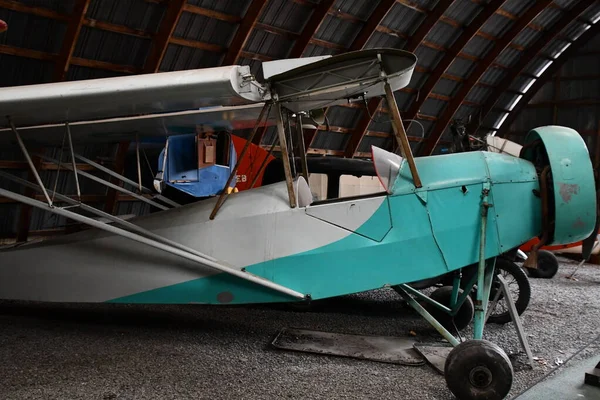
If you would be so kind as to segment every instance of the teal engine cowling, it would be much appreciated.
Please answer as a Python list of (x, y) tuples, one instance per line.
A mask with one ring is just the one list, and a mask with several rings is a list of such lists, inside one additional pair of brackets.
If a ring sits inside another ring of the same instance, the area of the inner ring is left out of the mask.
[(519, 157), (534, 163), (540, 179), (540, 195), (542, 199), (542, 216), (543, 226), (542, 241), (546, 244), (568, 244), (583, 240), (595, 234), (594, 230), (597, 216), (596, 191), (593, 169), (588, 149), (583, 139), (575, 130), (560, 126), (544, 126), (530, 131), (527, 135)]

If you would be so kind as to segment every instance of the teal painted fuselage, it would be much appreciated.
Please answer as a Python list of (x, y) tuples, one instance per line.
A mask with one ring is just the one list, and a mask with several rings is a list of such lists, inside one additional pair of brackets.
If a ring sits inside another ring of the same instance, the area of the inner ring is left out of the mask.
[[(541, 232), (541, 203), (535, 192), (540, 189), (534, 165), (525, 160), (495, 153), (475, 152), (461, 154), (420, 158), (416, 162), (424, 187), (415, 190), (407, 164), (403, 166), (390, 194), (381, 196), (381, 203), (363, 224), (343, 238), (321, 247), (247, 266), (247, 271), (319, 299), (374, 289), (438, 276), (477, 262), (478, 258), (483, 184), (490, 184), (489, 201), (491, 205), (487, 227), (486, 258), (494, 257), (523, 243)], [(224, 274), (218, 274), (180, 284), (140, 293), (114, 300), (118, 302), (163, 303), (222, 303), (216, 299), (226, 298), (228, 303), (245, 303), (287, 301), (293, 300), (283, 295)], [(308, 206), (306, 212), (321, 208), (322, 215), (330, 215), (341, 207), (361, 207), (361, 203), (374, 198), (367, 198)]]

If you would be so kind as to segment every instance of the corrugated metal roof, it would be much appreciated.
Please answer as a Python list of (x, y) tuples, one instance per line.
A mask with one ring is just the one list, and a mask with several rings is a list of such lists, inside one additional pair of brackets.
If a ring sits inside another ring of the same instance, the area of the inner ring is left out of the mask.
[(467, 117), (470, 116), (476, 117), (477, 112), (478, 110), (477, 108), (465, 105), (461, 105), (458, 109), (454, 117), (456, 119), (462, 119)]
[(72, 11), (76, 0), (61, 0), (57, 1), (41, 0), (19, 0), (19, 2), (32, 7), (39, 7), (47, 9), (66, 14), (70, 14)]
[(386, 47), (399, 48), (403, 48), (406, 41), (405, 39), (402, 39), (397, 36), (375, 31), (367, 43), (366, 47), (369, 48)]
[(522, 46), (526, 48), (530, 47), (541, 35), (541, 32), (531, 28), (527, 27), (521, 31), (515, 38), (512, 42), (517, 45)]
[(506, 92), (501, 94), (496, 103), (495, 106), (498, 107), (506, 109), (510, 106), (518, 95), (512, 94), (514, 93), (508, 93)]
[(500, 54), (496, 59), (496, 62), (501, 65), (509, 67), (513, 66), (517, 62), (521, 56), (521, 52), (518, 50), (510, 47), (506, 47)]
[(392, 137), (385, 138), (372, 136), (364, 136), (359, 146), (358, 151), (361, 152), (371, 152), (371, 146), (375, 146), (383, 149), (390, 148), (392, 144)]
[(539, 25), (547, 27), (551, 26), (558, 21), (563, 14), (563, 10), (556, 8), (545, 8), (542, 12), (537, 15), (532, 22)]
[(391, 133), (392, 129), (391, 120), (389, 115), (380, 113), (376, 113), (375, 115), (371, 116), (371, 121), (368, 128), (369, 130), (377, 132), (386, 132)]
[(562, 124), (566, 126), (576, 126), (577, 129), (581, 131), (585, 130), (590, 131), (597, 132), (600, 128), (598, 124), (598, 116), (600, 113), (600, 107), (596, 106), (579, 106), (577, 107), (566, 107), (558, 109), (557, 118), (557, 124)]
[(426, 40), (437, 44), (446, 48), (451, 47), (454, 42), (459, 38), (462, 32), (460, 29), (457, 29), (450, 25), (439, 21), (434, 24), (434, 25), (426, 37)]
[(579, 0), (554, 0), (553, 2), (559, 6), (560, 8), (567, 9), (569, 8), (577, 2)]
[(415, 10), (398, 3), (396, 3), (388, 13), (381, 23), (381, 25), (400, 32), (407, 34), (411, 33), (415, 26), (418, 25), (423, 18), (422, 14)]
[(457, 21), (463, 25), (466, 25), (473, 20), (476, 16), (483, 8), (483, 7), (470, 0), (455, 0), (452, 4), (444, 14), (444, 15)]
[(294, 40), (288, 39), (287, 37), (256, 29), (251, 32), (245, 48), (246, 51), (272, 57), (276, 59), (285, 58), (290, 49), (294, 45)]
[(525, 68), (524, 72), (535, 76), (538, 76), (541, 72), (542, 71), (546, 69), (548, 64), (550, 61), (545, 59), (541, 59), (539, 58), (534, 61), (528, 65), (529, 66)]
[(40, 83), (46, 83), (51, 81), (55, 63), (49, 61), (45, 61), (14, 56), (10, 55), (0, 54), (0, 63), (2, 72), (0, 75), (0, 87), (11, 86), (26, 85)]
[(544, 83), (541, 88), (535, 93), (529, 102), (531, 104), (539, 103), (540, 102), (552, 100), (554, 96), (554, 85), (552, 81)]
[(118, 0), (92, 0), (88, 8), (86, 16), (91, 19), (121, 25), (151, 33), (157, 32), (159, 26), (164, 13), (165, 3), (155, 3), (142, 0), (130, 0), (126, 1)]
[(461, 77), (468, 77), (473, 69), (475, 68), (476, 64), (475, 62), (466, 59), (460, 58), (456, 58), (451, 64), (447, 70), (447, 73)]
[(565, 76), (581, 76), (597, 74), (600, 69), (600, 57), (598, 57), (598, 54), (590, 54), (586, 55), (581, 55), (574, 59), (569, 60), (565, 63), (561, 69), (561, 73)]
[(469, 101), (482, 104), (492, 92), (493, 90), (489, 88), (481, 86), (474, 86), (470, 91), (466, 98), (467, 101)]
[(463, 53), (470, 54), (479, 58), (483, 58), (494, 45), (492, 41), (486, 39), (480, 36), (474, 36), (467, 44), (463, 49)]
[(375, 0), (366, 2), (363, 0), (337, 0), (332, 8), (338, 11), (350, 14), (362, 20), (366, 21), (377, 6), (380, 0)]
[(519, 75), (512, 83), (510, 86), (510, 89), (516, 91), (522, 92), (526, 88), (532, 84), (530, 83), (534, 80), (533, 79), (527, 76)]
[(600, 13), (600, 3), (598, 2), (594, 2), (591, 7), (586, 10), (583, 14), (582, 17), (591, 21), (594, 21), (599, 17)]
[(495, 85), (499, 84), (506, 74), (506, 70), (494, 67), (489, 67), (479, 80), (482, 82), (488, 84)]
[(348, 20), (337, 18), (331, 15), (328, 15), (320, 26), (319, 29), (315, 35), (316, 38), (341, 45), (347, 48), (351, 45), (356, 36), (359, 34), (361, 26)]
[(423, 85), (426, 80), (428, 76), (428, 74), (420, 72), (414, 71), (416, 72), (413, 72), (412, 78), (408, 86), (408, 88), (412, 88), (419, 89)]
[(534, 4), (536, 0), (508, 0), (502, 5), (501, 9), (505, 10), (517, 16), (519, 16), (527, 10), (530, 6)]
[(21, 13), (10, 10), (0, 8), (0, 19), (5, 21), (9, 27), (7, 31), (0, 35), (0, 44), (52, 53), (56, 53), (60, 50), (63, 38), (66, 31), (66, 25), (60, 21), (34, 15)]
[(166, 51), (160, 67), (160, 71), (170, 71), (201, 68), (212, 67), (220, 65), (223, 55), (209, 51), (205, 51), (200, 49), (182, 46), (174, 44), (169, 44)]
[(414, 94), (402, 91), (398, 91), (394, 93), (395, 97), (398, 107), (401, 112), (406, 111), (407, 111), (410, 105), (413, 101), (415, 96)]
[(251, 0), (188, 0), (187, 3), (193, 5), (199, 6), (199, 7), (217, 11), (232, 15), (241, 16), (245, 15), (247, 9), (250, 4)]
[(327, 115), (330, 125), (343, 127), (350, 128), (354, 128), (358, 122), (361, 116), (361, 113), (357, 113), (355, 109), (344, 107), (337, 106), (329, 108)]
[(309, 44), (303, 54), (303, 57), (308, 57), (326, 55), (331, 55), (336, 53), (335, 49), (327, 48), (312, 44)]
[(292, 32), (299, 33), (302, 31), (312, 12), (313, 8), (310, 6), (287, 0), (269, 0), (268, 6), (264, 10), (259, 19), (260, 22), (268, 25), (286, 29)]
[(433, 10), (439, 1), (440, 0), (411, 0), (411, 3), (413, 3), (417, 5), (421, 8), (427, 10)]
[(123, 35), (98, 29), (90, 28), (84, 26), (81, 29), (79, 37), (74, 51), (73, 56), (93, 60), (97, 60), (122, 65), (127, 65), (142, 68), (151, 45), (151, 40), (128, 35)]
[(313, 148), (329, 150), (335, 150), (344, 149), (351, 135), (343, 133), (326, 131), (319, 131), (315, 136), (312, 146)]
[(430, 70), (434, 68), (444, 56), (444, 53), (424, 46), (419, 46), (414, 52), (418, 59), (418, 64), (423, 67)]
[(560, 82), (558, 93), (559, 95), (558, 100), (563, 101), (587, 99), (598, 99), (598, 95), (600, 92), (600, 80), (566, 80)]
[(512, 131), (528, 131), (534, 127), (548, 125), (553, 119), (553, 112), (552, 108), (524, 108), (518, 115), (510, 129)]
[(452, 96), (456, 91), (460, 85), (460, 83), (449, 79), (441, 78), (435, 86), (433, 92), (439, 94), (448, 96)]
[(419, 119), (418, 118), (414, 121), (404, 120), (406, 127), (407, 135), (421, 138), (426, 137), (434, 127), (435, 123), (429, 120)]
[[(67, 72), (67, 80), (76, 80), (95, 79), (122, 76), (128, 75), (128, 74), (94, 68), (82, 67), (83, 66), (72, 65)], [(52, 71), (48, 77), (48, 82), (52, 79), (51, 75)]]
[(228, 46), (236, 31), (237, 25), (200, 15), (184, 12), (180, 17), (172, 36), (187, 39), (201, 41), (222, 46)]
[(494, 14), (489, 18), (483, 26), (482, 31), (494, 36), (498, 37), (502, 37), (511, 27), (514, 23), (512, 20), (499, 14)]
[(433, 116), (439, 115), (446, 107), (448, 103), (444, 101), (432, 98), (428, 98), (423, 104), (420, 109), (421, 113), (426, 115)]

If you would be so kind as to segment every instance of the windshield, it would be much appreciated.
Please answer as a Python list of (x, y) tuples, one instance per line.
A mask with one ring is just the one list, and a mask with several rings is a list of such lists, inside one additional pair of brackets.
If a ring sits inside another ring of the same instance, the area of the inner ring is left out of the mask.
[(386, 191), (391, 194), (391, 190), (398, 175), (404, 159), (399, 155), (386, 151), (374, 146), (371, 146), (372, 158), (377, 175)]

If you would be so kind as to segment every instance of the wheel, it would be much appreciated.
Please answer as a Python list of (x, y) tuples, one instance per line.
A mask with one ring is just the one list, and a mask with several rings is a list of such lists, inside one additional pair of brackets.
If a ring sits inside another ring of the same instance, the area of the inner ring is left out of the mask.
[(529, 275), (535, 278), (540, 278), (551, 279), (557, 272), (559, 267), (559, 263), (557, 257), (552, 253), (548, 251), (544, 250), (539, 250), (538, 253), (537, 268), (528, 268)]
[[(455, 325), (457, 330), (461, 330), (467, 327), (473, 318), (474, 314), (474, 306), (471, 298), (468, 296), (454, 317), (428, 303), (425, 303), (425, 309), (443, 326), (448, 330), (453, 329)], [(441, 304), (449, 307), (451, 298), (452, 290), (452, 286), (444, 286), (437, 289), (430, 295), (431, 299), (436, 301)], [(459, 289), (459, 298), (462, 293), (462, 289)]]
[(514, 372), (511, 363), (504, 351), (495, 344), (485, 340), (470, 340), (460, 344), (451, 351), (446, 359), (444, 371), (447, 386), (458, 400), (497, 400), (504, 399), (508, 394), (512, 386)]
[[(506, 281), (514, 302), (518, 315), (521, 315), (526, 309), (529, 303), (531, 295), (531, 287), (527, 275), (518, 265), (511, 261), (503, 258), (497, 258), (496, 263), (496, 268), (495, 273), (501, 275)], [(502, 294), (501, 294), (497, 303), (490, 315), (488, 322), (502, 324), (510, 322), (511, 318), (506, 300)], [(490, 293), (490, 302), (494, 298), (497, 291), (500, 290), (500, 284), (496, 276), (492, 283), (492, 287)]]
[(431, 278), (413, 282), (407, 284), (410, 286), (414, 288), (415, 289), (420, 290), (428, 288), (435, 285), (440, 281), (439, 277), (433, 277), (435, 278)]

